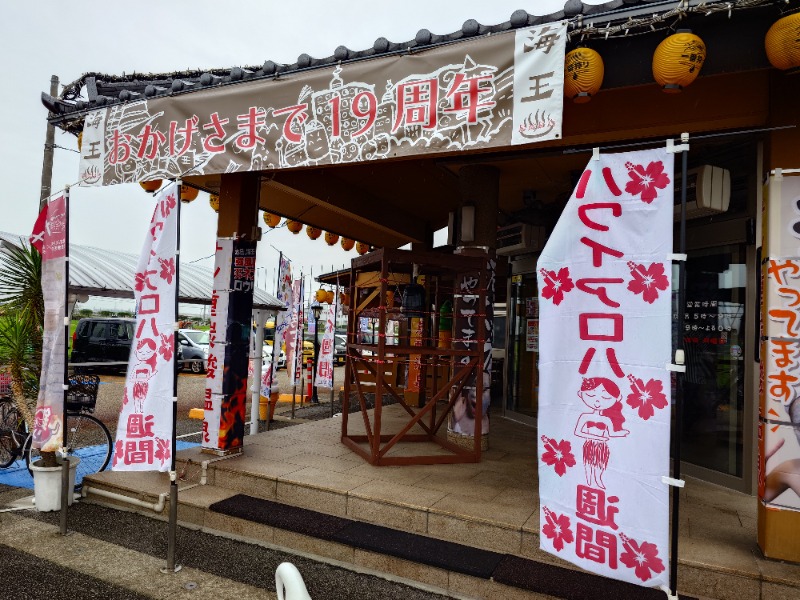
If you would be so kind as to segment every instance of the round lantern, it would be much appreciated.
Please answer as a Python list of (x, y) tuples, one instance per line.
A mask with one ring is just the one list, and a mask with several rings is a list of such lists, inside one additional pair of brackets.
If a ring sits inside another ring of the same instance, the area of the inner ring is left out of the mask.
[(140, 186), (147, 192), (151, 193), (157, 191), (161, 187), (162, 183), (162, 179), (155, 179), (155, 180), (140, 182)]
[(292, 220), (287, 220), (286, 223), (287, 229), (294, 234), (298, 234), (301, 230), (304, 225), (298, 221)]
[(326, 297), (324, 301), (329, 304), (333, 304), (334, 302), (335, 295), (333, 291), (334, 290), (328, 290), (326, 293)]
[(82, 132), (78, 134), (77, 139), (77, 146), (79, 153), (82, 149), (82, 140), (83, 132)]
[(342, 292), (339, 296), (339, 303), (343, 306), (348, 306), (350, 301), (350, 298), (348, 293)]
[(321, 236), (322, 232), (319, 228), (310, 225), (306, 226), (306, 234), (310, 239), (315, 240)]
[(332, 246), (336, 244), (339, 239), (339, 235), (328, 231), (326, 231), (324, 237), (325, 241), (327, 245)]
[(263, 220), (269, 227), (274, 228), (280, 224), (281, 218), (280, 216), (267, 212), (263, 212)]
[(781, 18), (770, 27), (765, 37), (765, 47), (768, 59), (773, 67), (791, 72), (796, 72), (800, 66), (800, 11)]
[(320, 303), (325, 302), (327, 297), (327, 291), (323, 289), (320, 289), (316, 291), (315, 296), (316, 301)]
[(369, 252), (370, 247), (368, 244), (361, 242), (357, 242), (356, 245), (356, 249), (359, 255), (363, 255)]
[(654, 78), (666, 93), (677, 93), (692, 83), (699, 74), (706, 56), (706, 47), (702, 40), (688, 30), (678, 30), (678, 32), (668, 37), (660, 43), (653, 55), (652, 68)]
[(589, 48), (580, 47), (570, 51), (565, 58), (564, 96), (572, 100), (576, 103), (587, 103), (600, 90), (604, 75), (604, 65), (601, 57), (597, 52)]
[(345, 237), (341, 237), (341, 246), (345, 251), (349, 251), (353, 248), (355, 244), (354, 240)]
[(211, 194), (209, 198), (209, 204), (214, 211), (217, 212), (219, 211), (219, 195), (217, 194)]
[(180, 198), (182, 203), (189, 203), (193, 201), (198, 197), (199, 191), (197, 188), (193, 188), (186, 185), (181, 185)]

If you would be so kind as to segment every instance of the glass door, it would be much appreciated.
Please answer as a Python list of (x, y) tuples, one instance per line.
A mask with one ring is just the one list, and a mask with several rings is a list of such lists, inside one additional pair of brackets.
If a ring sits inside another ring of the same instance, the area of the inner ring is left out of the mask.
[(538, 409), (538, 394), (539, 322), (536, 273), (513, 275), (507, 305), (508, 331), (508, 340), (506, 356), (506, 391), (505, 416), (530, 424), (535, 426)]

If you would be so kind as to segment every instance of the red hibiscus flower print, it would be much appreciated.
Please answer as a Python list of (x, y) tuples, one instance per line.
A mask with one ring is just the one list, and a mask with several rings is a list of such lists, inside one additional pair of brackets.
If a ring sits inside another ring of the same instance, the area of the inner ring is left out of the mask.
[(173, 343), (174, 337), (173, 335), (161, 334), (160, 338), (161, 343), (158, 350), (159, 354), (161, 354), (165, 362), (169, 362), (172, 358), (173, 354)]
[(575, 458), (571, 450), (571, 443), (566, 440), (557, 441), (553, 438), (549, 438), (543, 435), (541, 438), (545, 446), (545, 450), (541, 457), (542, 462), (555, 468), (555, 472), (561, 477), (566, 473), (567, 468), (575, 466), (576, 463)]
[(575, 287), (573, 282), (569, 275), (569, 271), (568, 267), (563, 267), (558, 272), (541, 269), (540, 272), (544, 280), (545, 284), (542, 290), (542, 297), (546, 299), (552, 299), (555, 305), (559, 305), (564, 300), (564, 294), (569, 292)]
[(169, 259), (158, 258), (161, 267), (160, 276), (165, 281), (170, 285), (175, 274), (175, 261), (174, 257)]
[(546, 507), (543, 507), (546, 521), (542, 528), (542, 533), (549, 539), (553, 540), (553, 546), (556, 551), (560, 551), (564, 548), (564, 544), (573, 542), (573, 534), (570, 528), (570, 521), (568, 515), (558, 515)]
[(649, 163), (646, 168), (642, 165), (635, 165), (627, 161), (626, 165), (630, 179), (626, 184), (625, 191), (635, 196), (641, 194), (641, 200), (649, 205), (658, 196), (658, 189), (664, 189), (670, 182), (670, 178), (664, 171), (664, 167), (661, 161), (654, 162)]
[(632, 375), (628, 375), (628, 379), (631, 384), (631, 393), (627, 396), (626, 403), (634, 409), (638, 409), (638, 416), (646, 421), (654, 415), (654, 407), (660, 409), (665, 408), (668, 404), (667, 398), (663, 392), (663, 383), (659, 380), (651, 379), (646, 383), (641, 379), (636, 378)]
[(620, 555), (619, 560), (629, 568), (635, 569), (635, 574), (640, 580), (644, 582), (651, 578), (654, 573), (658, 574), (664, 571), (665, 567), (662, 561), (658, 556), (658, 549), (654, 544), (647, 542), (638, 543), (634, 540), (629, 538), (623, 534), (619, 534), (624, 546), (624, 550)]
[(169, 460), (171, 456), (171, 441), (167, 439), (156, 438), (156, 450), (154, 454), (156, 459), (160, 460), (161, 464), (165, 464)]
[(665, 268), (663, 263), (651, 263), (649, 267), (645, 267), (645, 265), (632, 262), (627, 263), (633, 277), (626, 288), (635, 294), (641, 294), (646, 303), (653, 304), (659, 295), (659, 291), (667, 290), (669, 286), (669, 280), (665, 273)]

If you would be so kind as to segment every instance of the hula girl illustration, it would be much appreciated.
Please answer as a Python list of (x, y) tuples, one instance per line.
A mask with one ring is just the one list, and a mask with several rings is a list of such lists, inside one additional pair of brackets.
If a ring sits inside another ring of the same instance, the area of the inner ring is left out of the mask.
[(601, 377), (583, 378), (581, 389), (577, 394), (591, 411), (581, 414), (575, 428), (575, 435), (585, 439), (583, 446), (583, 459), (587, 486), (597, 485), (601, 489), (605, 489), (603, 478), (610, 456), (608, 442), (610, 438), (625, 437), (630, 433), (622, 427), (625, 419), (622, 413), (622, 403), (620, 389), (611, 379)]

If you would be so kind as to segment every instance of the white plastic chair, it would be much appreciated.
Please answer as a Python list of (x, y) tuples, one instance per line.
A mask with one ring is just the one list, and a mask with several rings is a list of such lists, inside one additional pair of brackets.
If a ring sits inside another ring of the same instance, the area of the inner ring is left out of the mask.
[(277, 567), (275, 575), (275, 581), (277, 592), (278, 600), (312, 600), (308, 592), (303, 579), (298, 569), (292, 563), (284, 562)]

